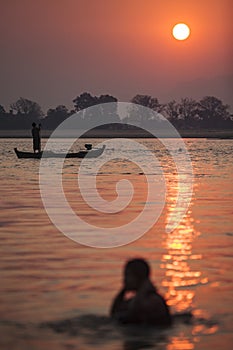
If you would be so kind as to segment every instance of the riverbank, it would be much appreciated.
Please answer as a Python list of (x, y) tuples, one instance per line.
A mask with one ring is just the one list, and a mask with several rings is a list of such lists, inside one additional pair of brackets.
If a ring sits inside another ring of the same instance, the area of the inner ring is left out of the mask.
[[(87, 132), (82, 131), (81, 138), (153, 138), (154, 136), (142, 129), (134, 130), (104, 130), (99, 129), (95, 130), (90, 130)], [(180, 130), (179, 133), (183, 138), (202, 138), (225, 139), (233, 139), (233, 130)], [(31, 138), (31, 130), (0, 130), (0, 138)], [(59, 137), (77, 137), (77, 133), (73, 130), (67, 130)], [(42, 138), (49, 138), (54, 130), (42, 130)], [(162, 138), (169, 138), (172, 136), (165, 130), (158, 135)]]

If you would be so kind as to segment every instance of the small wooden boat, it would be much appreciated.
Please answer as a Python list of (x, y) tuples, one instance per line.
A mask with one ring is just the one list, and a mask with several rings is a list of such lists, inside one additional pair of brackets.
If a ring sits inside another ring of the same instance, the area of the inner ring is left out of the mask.
[(23, 159), (30, 158), (38, 159), (45, 158), (83, 158), (88, 154), (87, 158), (96, 158), (102, 155), (106, 146), (104, 144), (103, 147), (99, 149), (84, 150), (74, 153), (76, 152), (66, 153), (68, 154), (62, 153), (57, 153), (50, 151), (42, 151), (37, 153), (20, 151), (16, 148), (14, 148), (14, 150), (18, 158), (20, 159), (25, 158)]

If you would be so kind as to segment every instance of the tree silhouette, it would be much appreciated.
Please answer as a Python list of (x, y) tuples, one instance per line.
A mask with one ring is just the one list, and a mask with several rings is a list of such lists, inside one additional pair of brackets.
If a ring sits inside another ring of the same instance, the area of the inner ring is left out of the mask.
[(78, 96), (73, 100), (74, 106), (76, 111), (79, 111), (85, 109), (98, 103), (97, 98), (96, 96), (93, 96), (89, 93), (85, 92)]
[(142, 95), (138, 94), (132, 98), (131, 102), (137, 104), (147, 107), (155, 111), (160, 111), (161, 105), (159, 103), (157, 98), (149, 96), (150, 95)]
[(174, 100), (171, 101), (164, 105), (164, 110), (165, 114), (171, 122), (175, 122), (178, 118), (180, 114), (180, 104), (178, 103)]
[[(54, 129), (64, 120), (74, 113), (80, 111), (77, 120), (77, 128), (82, 129), (89, 129), (98, 122), (99, 128), (108, 129), (132, 129), (130, 122), (140, 127), (146, 127), (152, 129), (156, 128), (156, 122), (161, 121), (159, 113), (163, 113), (172, 123), (178, 130), (187, 129), (192, 129), (196, 130), (205, 129), (213, 129), (220, 130), (233, 128), (233, 117), (229, 112), (229, 107), (216, 97), (212, 96), (203, 97), (200, 101), (196, 101), (191, 98), (182, 98), (180, 102), (173, 100), (165, 104), (160, 104), (157, 98), (147, 95), (135, 95), (130, 102), (147, 107), (141, 116), (139, 113), (137, 106), (133, 105), (128, 111), (127, 115), (124, 119), (125, 124), (119, 123), (120, 119), (117, 112), (117, 104), (111, 102), (117, 102), (117, 98), (108, 94), (103, 94), (99, 96), (94, 96), (86, 91), (78, 96), (73, 100), (75, 110), (70, 111), (63, 105), (59, 105), (55, 108), (50, 108), (47, 112), (46, 116), (42, 118), (42, 110), (38, 103), (21, 97), (15, 102), (10, 105), (10, 111), (6, 112), (4, 106), (0, 104), (0, 129), (10, 130), (17, 129), (30, 129), (33, 121), (37, 122), (42, 121), (43, 129)], [(100, 105), (94, 109), (88, 108), (95, 105)], [(158, 115), (152, 111), (159, 112)], [(84, 113), (80, 112), (85, 109)], [(104, 109), (102, 104), (105, 104)]]
[[(80, 120), (80, 124), (84, 127), (92, 127), (96, 122), (104, 124), (109, 123), (118, 122), (119, 118), (117, 114), (117, 106), (110, 104), (107, 115), (104, 114), (103, 109), (100, 105), (99, 108), (94, 109), (88, 109), (88, 107), (105, 103), (117, 102), (117, 98), (107, 94), (98, 96), (93, 96), (89, 93), (86, 92), (78, 96), (73, 100), (75, 109), (77, 111), (81, 111), (85, 109), (84, 113), (79, 115)], [(104, 110), (107, 111), (107, 106), (105, 106)]]
[(190, 98), (182, 98), (180, 103), (179, 106), (180, 107), (179, 110), (180, 114), (179, 115), (180, 119), (182, 122), (182, 126), (185, 128), (189, 128), (195, 126), (198, 120), (199, 120), (198, 109), (198, 103), (194, 100)]
[(3, 106), (1, 104), (0, 107), (0, 115), (5, 115), (6, 113), (6, 112)]
[(50, 108), (47, 112), (47, 114), (46, 118), (43, 119), (43, 128), (45, 128), (52, 129), (56, 127), (62, 122), (70, 115), (68, 110), (66, 106), (62, 105), (58, 105), (55, 109)]
[(19, 114), (27, 115), (36, 118), (34, 119), (39, 119), (43, 114), (43, 113), (39, 104), (33, 101), (20, 97), (16, 102), (11, 104), (10, 106), (12, 110)]
[[(107, 124), (111, 123), (115, 123), (120, 122), (120, 119), (117, 112), (117, 105), (113, 103), (116, 102), (117, 102), (117, 98), (114, 97), (110, 95), (100, 95), (98, 98), (97, 96), (98, 104), (105, 104), (104, 109), (103, 106), (100, 106), (98, 118), (99, 118), (99, 122), (102, 122)], [(113, 126), (110, 127), (113, 128)], [(109, 102), (109, 106), (108, 104)]]
[(15, 102), (10, 105), (10, 112), (2, 114), (1, 123), (0, 127), (3, 129), (9, 129), (7, 130), (16, 129), (27, 129), (31, 128), (31, 124), (35, 121), (36, 122), (40, 121), (41, 118), (43, 113), (39, 104), (30, 100), (21, 97)]
[(130, 108), (128, 117), (126, 120), (129, 122), (133, 121), (132, 122), (136, 123), (137, 126), (142, 127), (147, 127), (152, 128), (154, 123), (154, 119), (158, 120), (160, 119), (159, 115), (155, 116), (155, 113), (152, 111), (159, 112), (162, 110), (162, 106), (159, 102), (157, 98), (149, 96), (150, 95), (140, 95), (138, 94), (132, 98), (131, 102), (149, 108), (143, 110), (143, 114), (138, 114), (140, 113), (137, 108), (133, 106)]
[(229, 107), (228, 105), (224, 105), (222, 101), (219, 99), (215, 97), (211, 96), (207, 96), (200, 100), (199, 105), (199, 114), (202, 121), (202, 126), (205, 127), (217, 128), (222, 126), (221, 125), (225, 123), (223, 122), (230, 118)]

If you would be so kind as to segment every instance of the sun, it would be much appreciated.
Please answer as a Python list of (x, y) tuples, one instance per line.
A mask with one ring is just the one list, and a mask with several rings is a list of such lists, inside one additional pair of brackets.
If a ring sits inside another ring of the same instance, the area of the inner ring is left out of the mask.
[(187, 24), (183, 23), (177, 23), (173, 28), (172, 33), (175, 39), (179, 40), (183, 40), (187, 39), (190, 35), (190, 29)]

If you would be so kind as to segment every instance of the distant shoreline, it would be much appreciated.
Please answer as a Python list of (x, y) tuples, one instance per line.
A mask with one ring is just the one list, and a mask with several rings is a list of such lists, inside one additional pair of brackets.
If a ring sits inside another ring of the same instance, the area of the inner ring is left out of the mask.
[[(79, 136), (82, 138), (154, 138), (153, 134), (150, 134), (143, 130), (91, 130)], [(181, 130), (177, 132), (183, 137), (181, 138), (199, 138), (222, 139), (233, 139), (233, 130)], [(0, 138), (31, 138), (31, 134), (30, 130), (27, 131), (23, 130), (0, 130)], [(63, 135), (59, 136), (62, 138), (73, 138), (77, 137), (73, 129), (69, 131), (67, 131), (65, 136)], [(42, 130), (42, 138), (49, 138), (53, 131), (51, 130)], [(171, 138), (171, 136), (165, 131), (159, 134), (161, 138)]]

